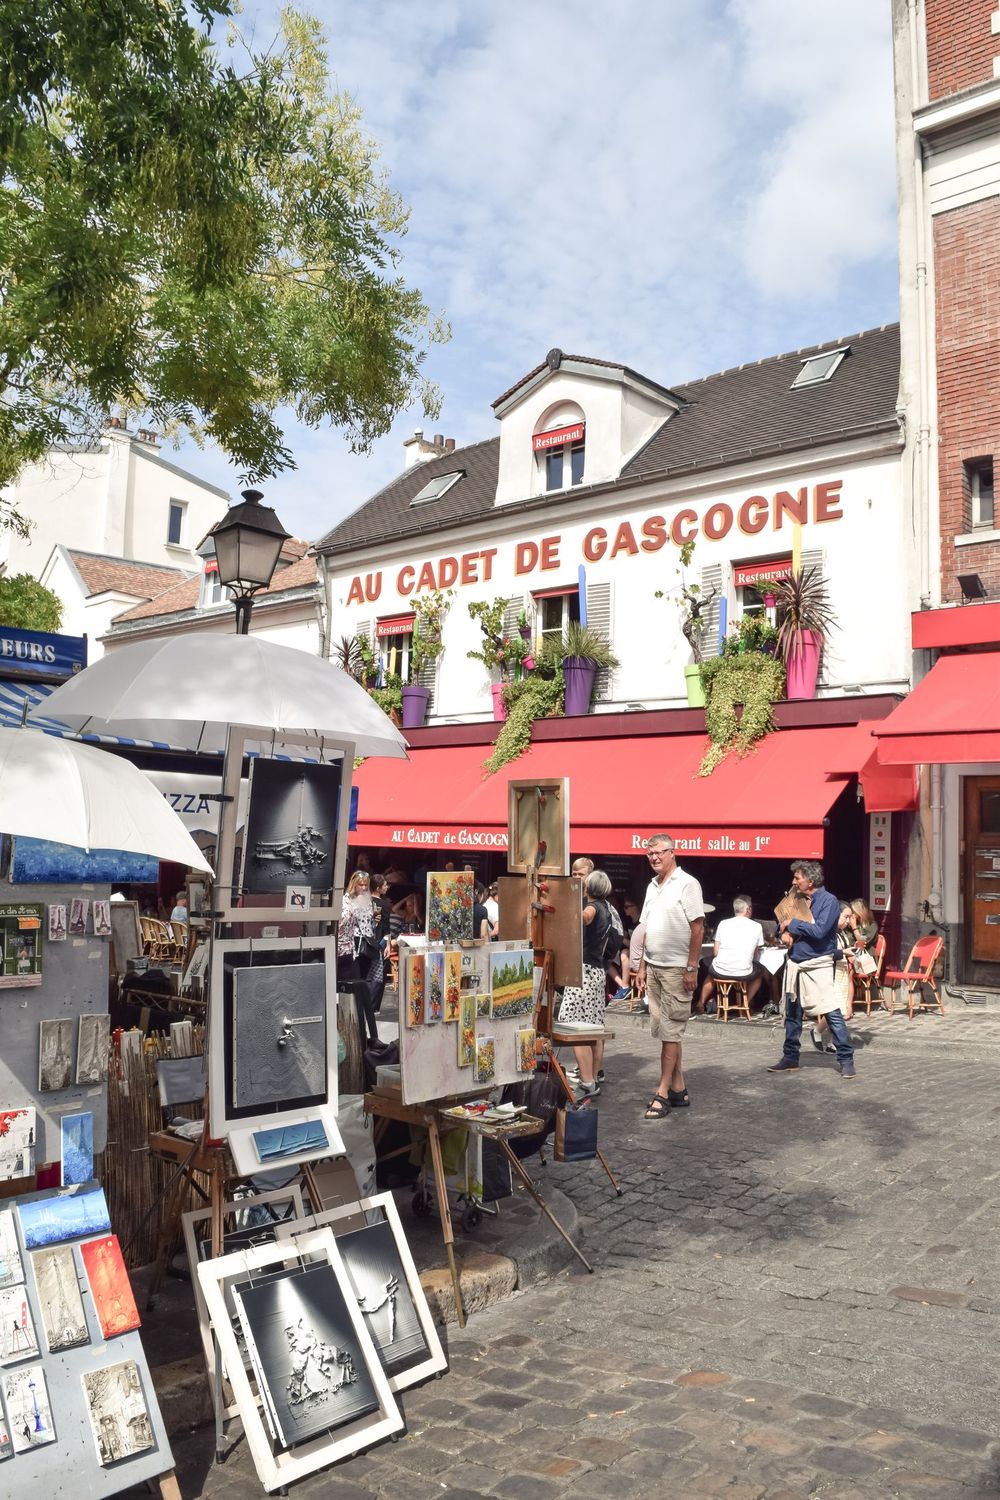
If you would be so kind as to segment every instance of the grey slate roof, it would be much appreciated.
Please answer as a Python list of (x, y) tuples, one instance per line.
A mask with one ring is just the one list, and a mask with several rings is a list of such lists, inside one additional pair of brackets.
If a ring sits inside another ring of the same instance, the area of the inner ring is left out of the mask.
[[(666, 476), (723, 466), (754, 454), (806, 448), (895, 426), (899, 375), (899, 326), (893, 324), (739, 367), (671, 388), (686, 404), (680, 412), (666, 420), (613, 484), (593, 487), (611, 491), (656, 475)], [(314, 544), (316, 552), (342, 552), (367, 543), (433, 532), (493, 512), (498, 470), (499, 436), (412, 466)], [(852, 349), (829, 381), (810, 387), (790, 388), (804, 358), (846, 345)], [(410, 507), (410, 501), (433, 477), (464, 470), (464, 478), (439, 499)], [(566, 502), (565, 491), (504, 505), (504, 513)]]

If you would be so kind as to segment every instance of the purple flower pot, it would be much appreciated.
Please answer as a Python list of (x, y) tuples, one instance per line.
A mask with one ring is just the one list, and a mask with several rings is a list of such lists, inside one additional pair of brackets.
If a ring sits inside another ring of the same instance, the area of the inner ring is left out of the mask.
[(402, 728), (409, 729), (423, 727), (425, 723), (431, 694), (429, 689), (419, 686), (405, 686), (402, 690)]
[(565, 716), (585, 715), (589, 713), (594, 683), (598, 670), (596, 664), (588, 658), (567, 657), (563, 662), (563, 668), (565, 684)]

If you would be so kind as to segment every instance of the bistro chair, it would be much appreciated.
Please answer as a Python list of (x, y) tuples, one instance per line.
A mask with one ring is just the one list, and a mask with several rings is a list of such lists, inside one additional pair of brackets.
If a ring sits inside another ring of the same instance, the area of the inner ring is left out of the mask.
[[(912, 1019), (915, 1008), (922, 1009), (936, 1005), (939, 1012), (945, 1015), (945, 1009), (935, 981), (933, 970), (943, 950), (944, 940), (939, 936), (929, 935), (916, 940), (903, 968), (885, 971), (884, 981), (888, 985), (905, 984), (907, 988), (907, 1002), (908, 1018)], [(891, 988), (888, 993), (888, 1011), (894, 1013), (894, 996)], [(927, 1002), (923, 996), (923, 986), (929, 987), (933, 998)]]
[(728, 1023), (731, 1009), (747, 1020), (752, 1020), (748, 992), (748, 980), (739, 978), (723, 978), (713, 975), (719, 1016)]
[(853, 970), (854, 1000), (854, 1008), (858, 1009), (863, 1001), (866, 1013), (870, 1015), (873, 997), (873, 990), (877, 992), (878, 1003), (885, 1007), (886, 1003), (882, 980), (887, 945), (884, 935), (879, 934), (876, 939), (872, 955), (875, 961), (876, 968), (868, 974)]

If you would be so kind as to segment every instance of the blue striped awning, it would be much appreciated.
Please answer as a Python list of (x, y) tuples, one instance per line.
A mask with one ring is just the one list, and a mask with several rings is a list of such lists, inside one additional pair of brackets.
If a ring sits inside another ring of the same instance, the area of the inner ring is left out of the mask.
[[(0, 727), (15, 728), (26, 725), (27, 715), (41, 705), (54, 689), (55, 685), (9, 680), (0, 677)], [(110, 735), (74, 735), (65, 724), (53, 718), (36, 717), (29, 726), (51, 735), (77, 739), (82, 742), (164, 750), (183, 749), (164, 742), (145, 741)]]

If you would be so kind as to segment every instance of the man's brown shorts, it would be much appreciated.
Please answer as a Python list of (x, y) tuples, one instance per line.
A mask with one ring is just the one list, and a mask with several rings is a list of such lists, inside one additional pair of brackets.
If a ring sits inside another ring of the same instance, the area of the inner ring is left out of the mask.
[(665, 1042), (679, 1042), (684, 1035), (687, 1022), (690, 1018), (693, 993), (684, 987), (684, 967), (663, 967), (650, 965), (647, 961), (646, 972), (646, 990), (651, 1022), (650, 1033), (653, 1038)]

